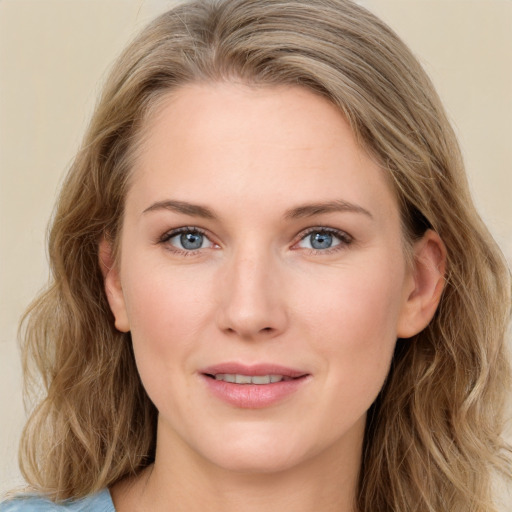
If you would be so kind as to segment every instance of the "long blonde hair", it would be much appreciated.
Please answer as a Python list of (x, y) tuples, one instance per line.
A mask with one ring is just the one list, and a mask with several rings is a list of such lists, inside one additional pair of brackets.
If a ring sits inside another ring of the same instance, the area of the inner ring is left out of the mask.
[(430, 228), (438, 232), (448, 249), (446, 286), (438, 311), (428, 327), (412, 339), (398, 341), (388, 380), (368, 416), (358, 494), (358, 512), (494, 512), (491, 488), (495, 471), (510, 472), (508, 449), (502, 439), (504, 400), (510, 389), (510, 372), (504, 337), (510, 313), (510, 275), (503, 257), (472, 204), (458, 144), (431, 82), (409, 50), (387, 26), (364, 9), (347, 0), (198, 0), (178, 6), (152, 22), (119, 58), (107, 82), (82, 145), (62, 189), (48, 241), (52, 280), (47, 290), (30, 306), (21, 328), (26, 379), (44, 390), (24, 430), (20, 451), (20, 465), (29, 484), (56, 500), (84, 496), (149, 466), (154, 458), (157, 412), (144, 391), (136, 369), (129, 335), (117, 332), (105, 295), (98, 260), (98, 243), (104, 235), (117, 242), (131, 162), (146, 118), (167, 91), (187, 83), (237, 80), (256, 85), (290, 84), (305, 87), (328, 98), (345, 115), (362, 147), (378, 161), (389, 176), (399, 202), (406, 239), (411, 241)]

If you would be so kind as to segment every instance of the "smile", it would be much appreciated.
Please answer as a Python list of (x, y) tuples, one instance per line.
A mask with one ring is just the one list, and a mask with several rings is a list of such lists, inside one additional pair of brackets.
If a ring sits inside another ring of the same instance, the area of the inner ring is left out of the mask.
[(205, 368), (198, 372), (207, 390), (208, 394), (233, 407), (244, 409), (259, 409), (279, 404), (299, 393), (301, 389), (307, 388), (312, 376), (309, 372), (296, 368), (292, 368), (270, 363), (250, 364), (243, 364), (236, 362), (226, 362)]
[(249, 384), (264, 385), (283, 381), (287, 381), (292, 380), (292, 377), (285, 376), (281, 375), (259, 375), (255, 376), (239, 374), (230, 374), (226, 373), (222, 374), (208, 375), (216, 380), (230, 383), (243, 384)]

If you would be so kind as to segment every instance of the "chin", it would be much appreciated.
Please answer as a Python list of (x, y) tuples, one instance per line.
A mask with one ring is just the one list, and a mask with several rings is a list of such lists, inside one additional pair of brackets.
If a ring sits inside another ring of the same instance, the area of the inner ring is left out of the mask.
[(221, 457), (215, 457), (212, 461), (219, 467), (227, 471), (244, 474), (272, 474), (287, 471), (299, 465), (302, 461), (300, 455), (296, 451), (293, 455), (278, 453), (275, 451), (268, 451), (261, 450), (257, 451), (253, 450), (243, 453), (239, 453), (230, 458), (226, 457), (227, 453), (224, 452)]
[(203, 452), (203, 456), (207, 458), (215, 465), (228, 471), (251, 474), (265, 474), (282, 472), (294, 468), (315, 455), (315, 450), (308, 447), (306, 440), (299, 442), (287, 433), (287, 435), (278, 435), (265, 432), (247, 432), (233, 436), (223, 436), (226, 442), (216, 442), (214, 451), (210, 449)]

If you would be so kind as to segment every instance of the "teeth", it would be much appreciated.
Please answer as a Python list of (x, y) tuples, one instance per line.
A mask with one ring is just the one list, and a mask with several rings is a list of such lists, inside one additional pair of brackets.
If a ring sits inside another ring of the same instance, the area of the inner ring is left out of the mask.
[[(252, 383), (255, 384), (268, 384), (273, 381), (272, 380), (272, 376), (268, 375), (264, 376), (254, 376), (250, 378)], [(273, 376), (278, 378), (280, 379), (273, 382), (277, 382), (282, 379), (281, 378), (280, 376)]]
[(238, 384), (250, 384), (252, 381), (252, 377), (238, 374), (237, 374), (235, 376), (235, 382)]
[(292, 379), (279, 375), (252, 376), (237, 374), (216, 374), (214, 379), (224, 381), (229, 383), (246, 384), (255, 384), (260, 385), (272, 383), (279, 382), (283, 380), (290, 380)]

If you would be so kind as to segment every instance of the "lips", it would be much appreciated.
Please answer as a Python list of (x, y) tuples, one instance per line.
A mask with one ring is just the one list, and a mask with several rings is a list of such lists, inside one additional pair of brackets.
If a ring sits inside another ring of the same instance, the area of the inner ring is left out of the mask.
[(215, 374), (214, 378), (217, 380), (221, 380), (227, 382), (239, 384), (248, 384), (265, 385), (286, 380), (291, 380), (292, 378), (281, 375), (269, 374), (268, 375), (254, 376), (239, 374)]
[(307, 372), (274, 364), (264, 364), (244, 365), (239, 363), (229, 362), (216, 365), (201, 370), (200, 373), (212, 376), (223, 374), (230, 374), (252, 376), (279, 375), (290, 378), (297, 378), (308, 374)]
[(300, 370), (273, 364), (246, 365), (228, 362), (202, 369), (200, 375), (210, 393), (219, 399), (237, 408), (257, 409), (271, 406), (282, 401), (300, 389), (309, 379), (310, 375), (306, 372)]

